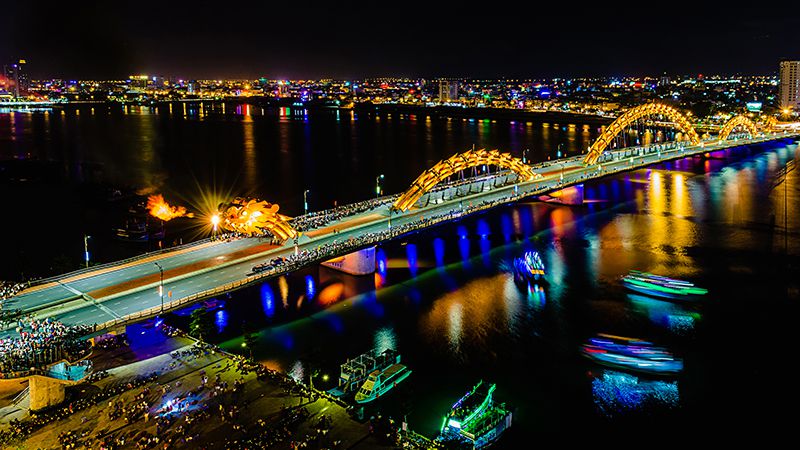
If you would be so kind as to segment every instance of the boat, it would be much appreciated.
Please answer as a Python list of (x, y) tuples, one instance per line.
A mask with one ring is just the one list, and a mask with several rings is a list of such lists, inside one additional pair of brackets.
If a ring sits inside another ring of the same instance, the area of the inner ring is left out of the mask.
[(676, 374), (683, 370), (683, 360), (675, 357), (672, 353), (663, 348), (655, 346), (649, 342), (638, 339), (604, 334), (598, 334), (598, 336), (590, 339), (588, 343), (583, 345), (582, 352), (584, 356), (600, 364), (610, 367), (652, 374)]
[(332, 395), (339, 398), (349, 397), (360, 389), (364, 382), (371, 373), (377, 370), (383, 370), (394, 364), (399, 364), (401, 359), (400, 354), (392, 349), (387, 349), (379, 353), (375, 350), (371, 350), (352, 359), (349, 359), (344, 363), (340, 365), (340, 374), (338, 386), (328, 391)]
[(391, 365), (385, 369), (371, 372), (364, 383), (355, 395), (355, 401), (358, 403), (367, 403), (375, 400), (384, 395), (398, 384), (404, 380), (411, 374), (411, 370), (402, 364), (397, 363)]
[(222, 309), (226, 306), (226, 302), (227, 301), (213, 298), (212, 299), (203, 301), (178, 310), (174, 312), (175, 315), (182, 316), (189, 316), (196, 310), (201, 308), (205, 308), (209, 312), (213, 312), (217, 310)]
[(531, 282), (537, 282), (541, 283), (545, 281), (545, 268), (540, 255), (537, 251), (529, 251), (524, 253), (524, 255), (513, 260), (513, 269), (515, 281), (519, 284), (526, 286)]
[(679, 280), (635, 270), (631, 270), (628, 274), (622, 277), (621, 281), (624, 286), (630, 290), (650, 296), (672, 299), (677, 299), (692, 300), (707, 294), (707, 289), (701, 288), (688, 281)]
[(512, 422), (512, 413), (502, 404), (495, 404), (492, 397), (497, 385), (485, 383), (481, 380), (452, 406), (450, 412), (444, 417), (437, 441), (442, 442), (449, 442), (454, 441), (470, 445), (475, 449), (487, 447), (498, 440), (502, 433), (510, 427)]
[(115, 237), (119, 240), (137, 242), (146, 242), (150, 240), (164, 239), (164, 232), (163, 223), (160, 227), (149, 224), (146, 218), (142, 218), (131, 216), (125, 220), (123, 225), (114, 229)]

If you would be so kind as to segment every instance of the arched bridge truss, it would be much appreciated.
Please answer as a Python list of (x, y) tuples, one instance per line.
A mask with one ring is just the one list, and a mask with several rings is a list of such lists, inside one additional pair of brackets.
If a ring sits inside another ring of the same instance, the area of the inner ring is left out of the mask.
[(587, 155), (584, 160), (584, 164), (595, 164), (604, 151), (608, 148), (616, 136), (620, 135), (629, 126), (635, 123), (636, 121), (645, 117), (660, 116), (669, 119), (684, 135), (692, 144), (700, 144), (700, 137), (688, 119), (676, 109), (664, 104), (658, 103), (648, 103), (650, 104), (641, 105), (628, 110), (611, 123), (590, 147)]
[(718, 137), (720, 141), (727, 140), (730, 134), (737, 128), (744, 128), (753, 138), (758, 132), (758, 128), (755, 123), (745, 116), (743, 115), (737, 115), (726, 122), (720, 130)]
[(421, 174), (411, 185), (395, 202), (392, 208), (396, 211), (407, 211), (426, 194), (453, 175), (467, 169), (486, 165), (493, 166), (509, 170), (517, 175), (520, 181), (528, 181), (541, 175), (535, 173), (530, 166), (508, 153), (502, 153), (498, 150), (491, 150), (479, 149), (456, 154), (445, 160), (441, 161)]

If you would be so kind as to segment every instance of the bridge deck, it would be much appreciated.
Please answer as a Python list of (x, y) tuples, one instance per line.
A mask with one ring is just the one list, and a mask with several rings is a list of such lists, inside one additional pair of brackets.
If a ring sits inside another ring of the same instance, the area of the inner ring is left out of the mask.
[[(68, 324), (97, 324), (101, 327), (159, 312), (161, 299), (158, 294), (159, 270), (152, 262), (157, 261), (164, 267), (165, 307), (175, 307), (252, 282), (259, 278), (250, 275), (253, 265), (280, 256), (288, 256), (296, 251), (291, 240), (281, 246), (273, 246), (258, 238), (247, 238), (233, 241), (202, 245), (80, 274), (66, 274), (48, 285), (26, 290), (10, 300), (9, 306), (40, 317), (53, 317)], [(701, 146), (688, 146), (682, 149), (664, 150), (631, 158), (626, 148), (613, 153), (600, 165), (585, 167), (580, 158), (571, 158), (534, 165), (534, 170), (543, 176), (528, 182), (491, 188), (483, 181), (430, 194), (428, 204), (391, 216), (391, 224), (394, 229), (417, 221), (421, 218), (459, 212), (485, 203), (491, 207), (494, 203), (514, 201), (525, 197), (545, 194), (569, 185), (669, 160), (727, 148), (780, 139), (797, 138), (797, 134), (780, 134), (720, 143), (710, 141)], [(389, 220), (388, 209), (384, 208), (354, 215), (303, 234), (298, 242), (298, 250), (314, 250), (326, 244), (347, 242), (350, 238), (388, 230)], [(355, 250), (355, 246), (341, 245), (337, 254), (327, 254), (328, 258)], [(473, 193), (456, 198), (447, 198), (455, 193), (456, 188), (463, 192), (469, 188)], [(172, 299), (167, 298), (166, 291), (172, 291)]]

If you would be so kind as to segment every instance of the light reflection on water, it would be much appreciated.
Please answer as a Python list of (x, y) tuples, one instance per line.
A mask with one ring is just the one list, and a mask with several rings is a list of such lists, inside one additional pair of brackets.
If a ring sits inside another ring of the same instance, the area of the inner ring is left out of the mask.
[(636, 294), (627, 294), (627, 298), (631, 303), (633, 310), (647, 315), (653, 323), (665, 328), (678, 335), (686, 335), (691, 333), (694, 329), (697, 321), (701, 319), (701, 314), (695, 311), (691, 311), (679, 305), (670, 302)]
[[(326, 370), (333, 374), (341, 362), (371, 348), (396, 348), (413, 368), (414, 409), (407, 414), (414, 430), (432, 433), (427, 424), (441, 413), (440, 408), (479, 377), (497, 380), (502, 400), (520, 405), (520, 426), (542, 429), (559, 421), (560, 398), (548, 398), (549, 392), (586, 392), (587, 397), (569, 399), (565, 411), (589, 406), (606, 416), (645, 414), (651, 409), (680, 410), (685, 392), (677, 386), (688, 378), (696, 391), (718, 389), (719, 380), (695, 375), (707, 369), (708, 354), (687, 358), (687, 370), (677, 379), (653, 380), (619, 372), (607, 372), (588, 381), (581, 374), (598, 369), (584, 360), (575, 361), (577, 349), (586, 336), (602, 332), (653, 340), (683, 355), (709, 333), (709, 308), (723, 308), (747, 293), (731, 283), (730, 272), (741, 266), (754, 274), (748, 282), (758, 289), (765, 270), (760, 267), (774, 259), (763, 250), (774, 245), (770, 235), (761, 231), (770, 214), (783, 207), (782, 194), (765, 187), (794, 152), (765, 152), (729, 162), (726, 172), (718, 160), (710, 160), (715, 170), (705, 174), (706, 161), (692, 161), (639, 171), (599, 182), (606, 188), (587, 186), (587, 197), (603, 200), (580, 208), (527, 202), (388, 244), (376, 251), (382, 288), (376, 290), (373, 276), (362, 285), (359, 278), (327, 273), (316, 284), (320, 299), (328, 286), (340, 286), (343, 293), (310, 318), (271, 327), (262, 339), (258, 353), (290, 368), (307, 355), (323, 353)], [(624, 292), (617, 278), (632, 268), (693, 280), (710, 289), (709, 300), (696, 304), (676, 304)], [(549, 284), (519, 290), (505, 269), (512, 258), (531, 248), (539, 250), (547, 267)], [(279, 320), (305, 292), (305, 273), (272, 281), (270, 289), (259, 288), (263, 304), (277, 291), (283, 299), (266, 319)], [(557, 415), (538, 424), (529, 419), (534, 410)], [(418, 268), (412, 279), (410, 268)], [(391, 399), (383, 406), (393, 408)]]
[(374, 344), (373, 348), (375, 352), (379, 354), (388, 349), (396, 350), (397, 348), (396, 335), (392, 327), (383, 327), (376, 330), (374, 340)]
[(610, 417), (621, 414), (631, 413), (646, 408), (675, 408), (679, 405), (680, 397), (677, 381), (648, 380), (626, 373), (614, 371), (604, 371), (592, 379), (592, 392), (595, 404), (601, 414)]

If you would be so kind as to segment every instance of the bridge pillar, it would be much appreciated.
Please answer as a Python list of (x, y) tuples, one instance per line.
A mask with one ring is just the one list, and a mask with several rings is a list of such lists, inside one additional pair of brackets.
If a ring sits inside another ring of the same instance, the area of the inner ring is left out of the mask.
[(51, 407), (59, 404), (65, 400), (65, 385), (63, 381), (40, 375), (33, 375), (29, 377), (30, 397), (30, 410), (35, 411)]
[(584, 201), (584, 184), (579, 184), (562, 189), (540, 197), (540, 200), (548, 202), (554, 202), (569, 205), (581, 205)]
[(375, 272), (375, 247), (373, 246), (321, 263), (324, 266), (353, 275), (363, 275), (370, 274)]

